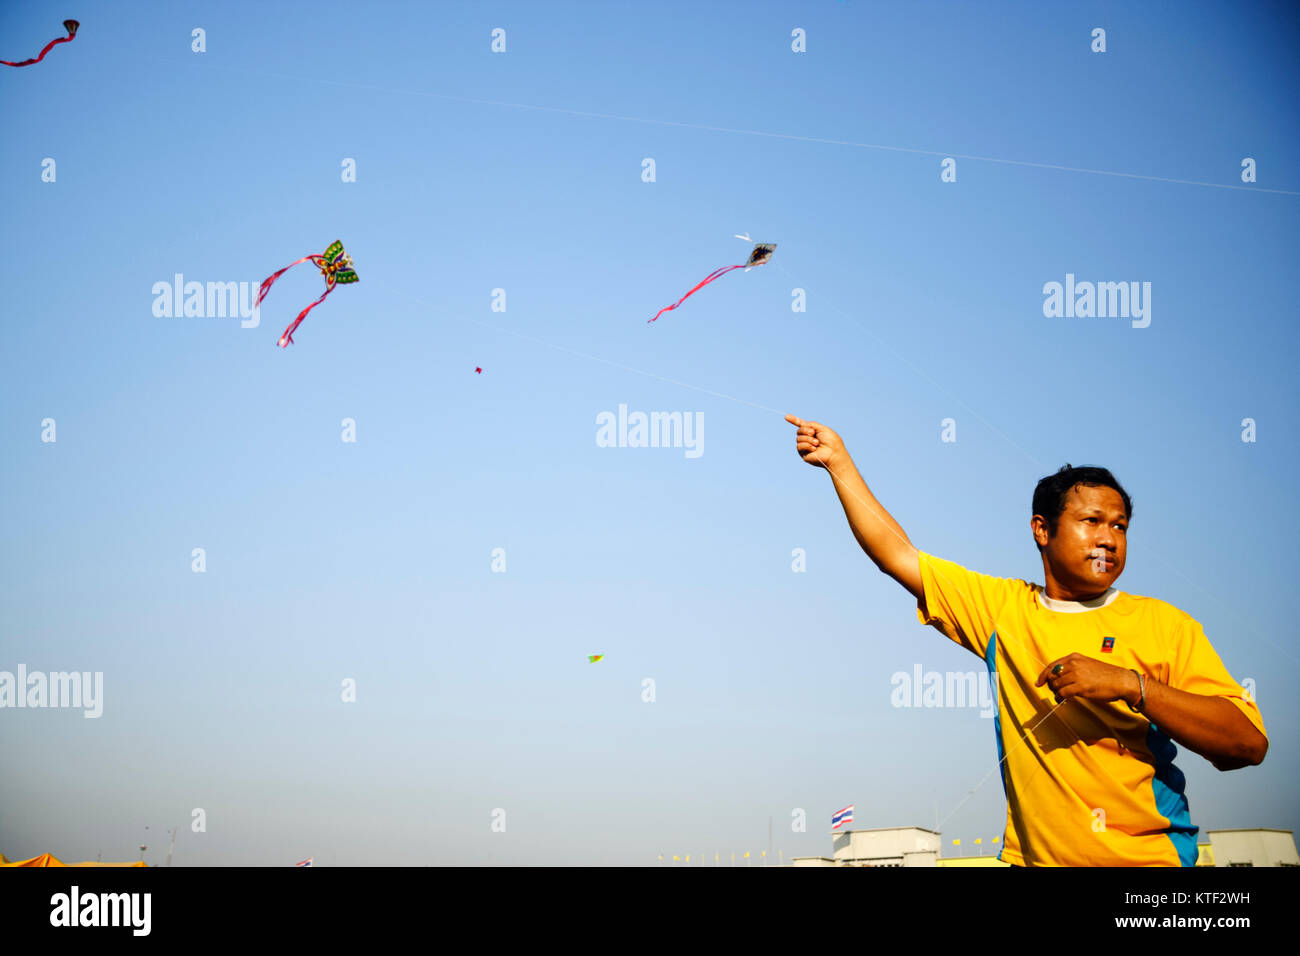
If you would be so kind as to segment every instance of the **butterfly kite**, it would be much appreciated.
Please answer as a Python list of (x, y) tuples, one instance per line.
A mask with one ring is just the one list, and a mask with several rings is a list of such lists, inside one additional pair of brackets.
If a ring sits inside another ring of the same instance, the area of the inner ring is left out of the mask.
[(352, 266), (352, 260), (344, 251), (341, 241), (335, 240), (325, 251), (323, 255), (310, 254), (277, 271), (261, 283), (255, 306), (259, 306), (268, 293), (272, 284), (289, 269), (304, 262), (310, 261), (319, 268), (326, 281), (326, 290), (317, 300), (302, 311), (283, 333), (278, 343), (281, 348), (293, 343), (292, 334), (310, 311), (319, 304), (340, 284), (349, 284), (357, 282), (359, 278)]
[(603, 659), (605, 655), (592, 655), (587, 657), (590, 663), (594, 663), (598, 662)]
[(51, 41), (43, 48), (38, 56), (19, 62), (6, 61), (0, 60), (0, 64), (16, 67), (22, 67), (34, 64), (41, 61), (45, 56), (55, 45), (73, 40), (79, 27), (79, 21), (69, 19), (62, 22), (69, 35)]
[(723, 267), (713, 272), (683, 296), (677, 302), (662, 309), (648, 322), (654, 322), (663, 312), (675, 309), (687, 298), (704, 286), (726, 274), (737, 269), (746, 269), (765, 264), (771, 257), (777, 244), (756, 244), (747, 261), (742, 264)]

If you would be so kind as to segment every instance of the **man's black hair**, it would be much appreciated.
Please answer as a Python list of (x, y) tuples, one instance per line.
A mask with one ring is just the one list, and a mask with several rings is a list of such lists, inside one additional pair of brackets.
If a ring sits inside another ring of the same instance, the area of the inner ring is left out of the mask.
[[(1056, 534), (1069, 492), (1077, 485), (1093, 487), (1108, 487), (1117, 491), (1123, 500), (1127, 518), (1132, 519), (1132, 503), (1130, 497), (1107, 468), (1092, 466), (1075, 467), (1067, 463), (1054, 474), (1041, 478), (1035, 489), (1032, 501), (1032, 515), (1041, 515), (1046, 519), (1049, 537)], [(1039, 545), (1040, 552), (1044, 549)]]

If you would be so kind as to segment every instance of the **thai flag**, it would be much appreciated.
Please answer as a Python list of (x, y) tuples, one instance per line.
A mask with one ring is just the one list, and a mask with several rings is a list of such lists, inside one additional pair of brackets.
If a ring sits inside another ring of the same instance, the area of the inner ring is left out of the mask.
[(853, 822), (853, 816), (854, 804), (849, 806), (835, 813), (832, 818), (832, 829), (837, 830), (847, 823)]
[(314, 858), (309, 858), (295, 864), (294, 863), (295, 867), (309, 867), (313, 865)]

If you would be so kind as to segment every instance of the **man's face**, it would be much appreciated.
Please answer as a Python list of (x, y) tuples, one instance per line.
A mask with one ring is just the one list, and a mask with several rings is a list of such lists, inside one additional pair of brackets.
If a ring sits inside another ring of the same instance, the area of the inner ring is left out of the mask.
[(1059, 519), (1056, 534), (1048, 537), (1045, 516), (1035, 515), (1032, 524), (1036, 541), (1044, 547), (1044, 556), (1058, 584), (1070, 591), (1082, 594), (1097, 594), (1110, 587), (1123, 571), (1126, 558), (1126, 537), (1128, 522), (1123, 500), (1113, 488), (1077, 485), (1067, 495), (1064, 509)]

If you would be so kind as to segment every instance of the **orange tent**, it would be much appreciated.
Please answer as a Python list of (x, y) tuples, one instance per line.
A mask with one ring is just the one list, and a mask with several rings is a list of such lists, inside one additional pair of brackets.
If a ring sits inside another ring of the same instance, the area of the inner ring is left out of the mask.
[(0, 867), (144, 867), (148, 866), (143, 861), (124, 863), (101, 863), (97, 862), (65, 863), (59, 860), (49, 853), (45, 853), (27, 860), (11, 861), (0, 854)]

